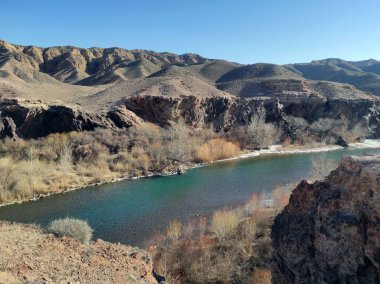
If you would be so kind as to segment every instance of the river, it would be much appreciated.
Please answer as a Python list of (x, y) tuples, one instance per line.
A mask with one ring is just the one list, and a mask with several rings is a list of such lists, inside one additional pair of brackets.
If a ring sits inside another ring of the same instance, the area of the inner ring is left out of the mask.
[[(199, 215), (209, 215), (215, 210), (222, 207), (238, 205), (248, 199), (252, 193), (270, 191), (277, 185), (299, 180), (307, 176), (311, 168), (311, 159), (321, 153), (302, 153), (304, 154), (272, 155), (222, 162), (190, 170), (182, 175), (131, 180), (91, 187), (62, 194), (58, 194), (35, 201), (0, 207), (0, 219), (28, 223), (35, 223), (44, 226), (55, 219), (69, 216), (87, 220), (94, 230), (94, 238), (101, 238), (107, 241), (124, 243), (136, 246), (141, 246), (157, 232), (164, 230), (173, 218), (185, 222)], [(338, 160), (344, 155), (356, 155), (366, 153), (375, 153), (380, 154), (380, 149), (365, 149), (350, 148), (326, 152), (326, 156)]]

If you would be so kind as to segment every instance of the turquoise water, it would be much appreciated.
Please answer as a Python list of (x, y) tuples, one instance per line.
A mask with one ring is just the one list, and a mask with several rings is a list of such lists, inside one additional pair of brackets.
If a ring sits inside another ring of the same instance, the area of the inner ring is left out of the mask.
[[(200, 214), (209, 215), (216, 209), (227, 206), (233, 206), (243, 202), (253, 193), (269, 191), (277, 185), (286, 183), (301, 179), (309, 173), (311, 165), (311, 158), (320, 155), (320, 153), (309, 153), (307, 154), (275, 155), (229, 161), (191, 170), (182, 175), (135, 180), (131, 180), (98, 186), (56, 195), (35, 201), (0, 208), (0, 219), (28, 223), (36, 223), (45, 226), (54, 219), (69, 216), (88, 220), (89, 224), (95, 229), (94, 237), (114, 242), (118, 242), (141, 246), (157, 232), (164, 230), (172, 219), (177, 219), (184, 222)], [(380, 149), (346, 149), (328, 152), (325, 156), (338, 160), (344, 155), (356, 155), (366, 153), (375, 153), (380, 154)]]

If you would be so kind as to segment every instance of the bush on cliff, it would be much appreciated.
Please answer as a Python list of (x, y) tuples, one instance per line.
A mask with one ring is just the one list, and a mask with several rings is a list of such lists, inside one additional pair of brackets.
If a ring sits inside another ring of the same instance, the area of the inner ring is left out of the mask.
[(71, 237), (75, 239), (83, 244), (89, 244), (92, 237), (93, 231), (86, 221), (78, 219), (70, 218), (66, 218), (62, 219), (53, 220), (48, 227), (48, 231), (60, 237), (65, 236)]

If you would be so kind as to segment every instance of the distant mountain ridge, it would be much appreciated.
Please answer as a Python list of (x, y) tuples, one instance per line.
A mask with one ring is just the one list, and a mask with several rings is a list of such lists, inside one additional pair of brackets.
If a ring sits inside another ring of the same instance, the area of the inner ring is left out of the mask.
[[(190, 54), (178, 55), (171, 53), (157, 53), (152, 51), (142, 50), (127, 50), (119, 48), (91, 48), (87, 49), (68, 46), (42, 48), (31, 46), (25, 46), (13, 45), (4, 41), (0, 41), (0, 64), (2, 77), (15, 75), (24, 80), (50, 81), (55, 79), (62, 82), (82, 85), (81, 80), (87, 79), (86, 83), (100, 84), (113, 83), (119, 80), (126, 80), (132, 72), (131, 78), (147, 76), (157, 71), (166, 64), (194, 64), (206, 62), (207, 59), (195, 54)], [(48, 80), (45, 76), (39, 73), (47, 74), (54, 79)], [(95, 77), (94, 80), (87, 80), (91, 77)], [(104, 80), (101, 80), (103, 74)]]
[(303, 63), (280, 65), (265, 63), (259, 63), (248, 65), (244, 65), (221, 60), (209, 59), (196, 54), (189, 53), (181, 55), (165, 52), (161, 53), (145, 50), (128, 50), (114, 47), (110, 48), (81, 48), (70, 46), (62, 46), (43, 48), (32, 46), (26, 46), (14, 45), (4, 41), (0, 41), (0, 77), (28, 82), (37, 82), (55, 84), (60, 82), (73, 85), (96, 86), (119, 83), (136, 79), (159, 77), (185, 77), (190, 75), (206, 81), (220, 89), (230, 92), (235, 95), (253, 96), (269, 94), (273, 91), (270, 86), (263, 87), (263, 82), (277, 85), (273, 89), (283, 88), (283, 91), (297, 91), (294, 86), (308, 80), (319, 81), (326, 81), (349, 84), (364, 92), (380, 96), (380, 61), (372, 59), (355, 62), (334, 58), (313, 61), (309, 63)]
[(315, 60), (310, 63), (295, 64), (287, 65), (297, 71), (298, 71), (300, 75), (309, 80), (324, 80), (350, 84), (361, 90), (375, 95), (380, 96), (380, 62), (373, 59), (355, 62), (353, 61), (347, 61), (340, 59), (332, 59)]

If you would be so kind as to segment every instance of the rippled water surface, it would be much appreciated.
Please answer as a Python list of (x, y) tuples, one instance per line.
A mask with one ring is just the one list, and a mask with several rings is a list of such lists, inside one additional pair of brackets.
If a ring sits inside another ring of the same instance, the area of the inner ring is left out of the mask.
[[(157, 232), (166, 228), (171, 219), (186, 221), (200, 214), (208, 215), (217, 208), (237, 205), (247, 199), (252, 193), (269, 191), (277, 185), (286, 183), (301, 179), (307, 175), (311, 166), (311, 158), (320, 155), (320, 153), (307, 153), (309, 154), (276, 155), (229, 161), (191, 170), (183, 175), (124, 181), (51, 196), (40, 200), (0, 208), (0, 219), (20, 222), (40, 224), (44, 226), (54, 219), (68, 216), (86, 219), (95, 230), (94, 236), (108, 241), (125, 243), (140, 246)], [(380, 149), (344, 149), (325, 153), (330, 158), (339, 159), (344, 155), (348, 155), (368, 153), (380, 153)]]

